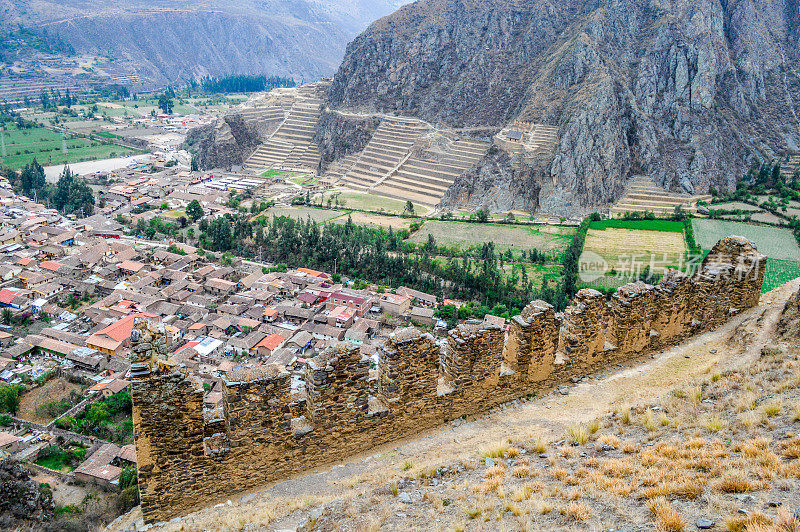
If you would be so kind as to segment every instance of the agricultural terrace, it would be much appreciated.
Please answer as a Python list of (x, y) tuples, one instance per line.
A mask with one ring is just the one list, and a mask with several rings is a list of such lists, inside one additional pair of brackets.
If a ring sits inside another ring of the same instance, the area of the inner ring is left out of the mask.
[(602, 220), (590, 224), (584, 246), (584, 253), (591, 252), (598, 254), (607, 262), (609, 270), (605, 277), (581, 286), (610, 290), (632, 281), (642, 273), (645, 267), (649, 267), (652, 274), (664, 274), (668, 268), (678, 266), (685, 261), (686, 247), (683, 222), (663, 220)]
[(135, 150), (113, 144), (106, 144), (85, 138), (68, 135), (63, 135), (45, 128), (18, 129), (12, 127), (0, 133), (0, 165), (13, 168), (19, 168), (29, 163), (35, 158), (44, 166), (55, 165), (126, 156), (141, 153)]
[(439, 246), (451, 246), (465, 249), (474, 246), (480, 246), (487, 242), (493, 242), (497, 250), (510, 250), (526, 251), (534, 249), (544, 252), (563, 251), (569, 246), (576, 230), (574, 227), (541, 225), (533, 226), (488, 223), (482, 224), (463, 222), (428, 221), (412, 237), (410, 241), (421, 245), (428, 241), (428, 235), (432, 235)]
[(742, 236), (749, 239), (755, 243), (760, 251), (768, 258), (763, 291), (767, 292), (800, 276), (800, 248), (794, 236), (790, 230), (780, 228), (759, 226), (721, 220), (695, 219), (693, 223), (696, 241), (703, 250), (708, 250), (715, 245), (711, 241), (719, 235), (729, 236), (733, 235)]

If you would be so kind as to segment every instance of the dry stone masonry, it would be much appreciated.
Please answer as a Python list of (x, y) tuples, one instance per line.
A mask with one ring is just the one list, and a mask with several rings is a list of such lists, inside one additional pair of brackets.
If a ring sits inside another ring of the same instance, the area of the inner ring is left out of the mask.
[(235, 368), (223, 383), (223, 412), (216, 417), (203, 412), (203, 390), (199, 381), (165, 363), (165, 330), (144, 320), (136, 323), (133, 395), (135, 431), (142, 511), (148, 523), (172, 518), (248, 489), (342, 459), (357, 452), (407, 436), (466, 414), (473, 414), (518, 397), (547, 390), (576, 376), (605, 368), (616, 361), (634, 358), (721, 324), (734, 315), (758, 304), (766, 261), (750, 241), (733, 236), (718, 243), (695, 276), (670, 271), (657, 287), (639, 282), (624, 286), (608, 301), (594, 290), (582, 290), (561, 316), (549, 304), (536, 300), (511, 320), (508, 332), (495, 325), (459, 325), (442, 342), (413, 328), (397, 331), (381, 350), (376, 382), (370, 378), (370, 361), (353, 346), (337, 346), (311, 360), (305, 369), (306, 397), (293, 397), (290, 374), (282, 367)]

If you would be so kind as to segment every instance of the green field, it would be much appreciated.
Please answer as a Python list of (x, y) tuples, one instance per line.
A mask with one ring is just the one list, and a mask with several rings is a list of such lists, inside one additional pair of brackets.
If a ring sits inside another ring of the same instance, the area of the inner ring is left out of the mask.
[(45, 128), (36, 128), (20, 130), (13, 128), (3, 132), (0, 144), (0, 165), (15, 168), (21, 167), (29, 163), (35, 158), (41, 165), (45, 166), (94, 160), (125, 156), (140, 153), (138, 151), (112, 144), (105, 144), (85, 138), (58, 133)]
[(794, 279), (800, 277), (800, 261), (794, 261), (774, 259), (771, 258), (767, 260), (764, 283), (762, 289), (762, 293), (768, 292)]
[(428, 235), (432, 235), (438, 244), (458, 247), (463, 249), (489, 242), (493, 242), (498, 250), (513, 249), (517, 250), (562, 251), (568, 247), (575, 232), (575, 228), (556, 226), (531, 226), (504, 224), (483, 224), (462, 222), (428, 221), (412, 236), (411, 241), (423, 245), (428, 239)]
[(683, 222), (666, 220), (618, 220), (603, 220), (591, 222), (590, 229), (599, 230), (604, 230), (608, 228), (653, 231), (676, 232), (682, 233), (684, 230)]
[(697, 244), (704, 250), (709, 250), (721, 239), (730, 236), (742, 236), (754, 242), (760, 252), (769, 258), (793, 261), (800, 260), (800, 248), (791, 230), (773, 227), (765, 227), (730, 221), (703, 219), (693, 219), (693, 225)]

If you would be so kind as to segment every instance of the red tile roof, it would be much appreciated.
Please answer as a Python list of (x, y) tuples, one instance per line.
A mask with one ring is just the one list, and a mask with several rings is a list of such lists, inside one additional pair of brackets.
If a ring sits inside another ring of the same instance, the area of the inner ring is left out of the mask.
[(279, 347), (285, 340), (283, 336), (276, 334), (272, 334), (267, 336), (260, 342), (256, 346), (256, 348), (264, 347), (271, 351)]
[(19, 294), (14, 291), (6, 289), (2, 289), (0, 292), (0, 303), (5, 304), (11, 304), (12, 300)]

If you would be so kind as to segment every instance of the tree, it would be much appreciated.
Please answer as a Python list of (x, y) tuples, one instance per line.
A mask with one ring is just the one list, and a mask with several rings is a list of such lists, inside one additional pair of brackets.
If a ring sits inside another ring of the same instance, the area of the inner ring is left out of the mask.
[(482, 223), (486, 223), (487, 222), (489, 218), (489, 214), (488, 210), (484, 207), (477, 211), (477, 214), (476, 212), (478, 222)]
[(204, 216), (204, 212), (198, 200), (194, 199), (188, 205), (186, 209), (186, 213), (189, 218), (194, 222), (195, 222)]
[(13, 318), (13, 311), (9, 308), (4, 308), (2, 311), (2, 319), (3, 323), (7, 325), (10, 324)]
[(52, 202), (56, 209), (65, 214), (77, 214), (83, 217), (90, 216), (93, 214), (95, 202), (93, 191), (83, 179), (76, 178), (69, 168), (66, 166), (56, 185), (55, 190), (52, 196)]
[(45, 195), (46, 180), (44, 171), (41, 165), (35, 159), (20, 171), (19, 184), (22, 194), (30, 197), (34, 197), (34, 191), (36, 192), (37, 200), (42, 199)]
[(172, 114), (174, 104), (172, 99), (166, 94), (160, 94), (158, 102), (158, 108), (164, 112), (164, 114)]
[(413, 203), (409, 200), (408, 200), (405, 205), (404, 212), (410, 215), (414, 215), (415, 211)]

